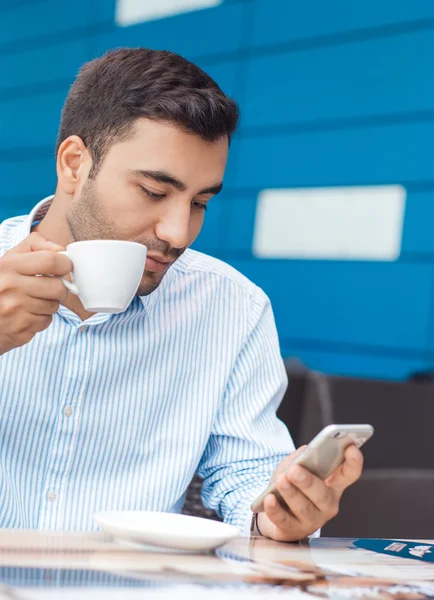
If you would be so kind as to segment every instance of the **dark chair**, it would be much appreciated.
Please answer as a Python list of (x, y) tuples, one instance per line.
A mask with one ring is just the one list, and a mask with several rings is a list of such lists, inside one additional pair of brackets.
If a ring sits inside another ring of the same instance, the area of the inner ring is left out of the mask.
[(306, 443), (323, 427), (331, 423), (371, 423), (377, 432), (364, 448), (365, 468), (381, 468), (434, 469), (434, 385), (423, 383), (386, 381), (329, 376), (317, 373), (309, 373), (306, 383), (300, 422), (300, 444)]
[(394, 469), (366, 469), (360, 481), (346, 490), (341, 501), (340, 511), (337, 517), (324, 526), (322, 535), (332, 537), (365, 537), (409, 539), (434, 539), (434, 470), (404, 469), (392, 468)]
[(201, 488), (202, 480), (195, 474), (187, 490), (185, 502), (183, 509), (182, 514), (206, 518), (214, 520), (221, 521), (220, 517), (212, 510), (206, 509), (203, 505), (201, 499)]
[(293, 440), (296, 446), (300, 446), (300, 431), (302, 416), (303, 404), (306, 394), (306, 390), (308, 383), (309, 371), (298, 359), (292, 358), (285, 361), (285, 365), (289, 383), (285, 394), (277, 411), (277, 417), (284, 422), (291, 434)]
[(339, 515), (323, 528), (323, 535), (345, 537), (397, 537), (434, 538), (434, 507), (432, 501), (434, 497), (434, 387), (431, 383), (396, 382), (326, 376), (319, 373), (309, 372), (305, 375), (304, 396), (301, 405), (298, 444), (308, 443), (325, 425), (332, 423), (371, 423), (377, 432), (364, 448), (365, 468), (361, 480), (346, 491), (342, 499)]

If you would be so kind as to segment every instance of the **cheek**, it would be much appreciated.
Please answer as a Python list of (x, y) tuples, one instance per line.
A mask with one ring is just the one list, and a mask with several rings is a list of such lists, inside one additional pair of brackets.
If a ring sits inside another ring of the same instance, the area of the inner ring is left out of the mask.
[(138, 194), (131, 191), (127, 188), (122, 190), (113, 188), (107, 190), (103, 198), (107, 198), (107, 205), (110, 206), (111, 210), (116, 211), (117, 215), (129, 220), (137, 219), (142, 207)]
[(147, 216), (139, 213), (130, 213), (123, 211), (122, 216), (118, 218), (118, 230), (122, 237), (133, 241), (148, 240), (155, 238), (153, 223)]
[(153, 208), (147, 200), (136, 190), (128, 186), (120, 186), (119, 184), (111, 189), (106, 186), (100, 193), (101, 200), (107, 213), (112, 221), (116, 222), (118, 231), (126, 238), (136, 238), (147, 234), (153, 227), (155, 217)]
[(113, 170), (112, 172), (105, 164), (106, 169), (102, 168), (101, 172), (97, 175), (96, 182), (99, 197), (106, 208), (112, 212), (117, 212), (117, 216), (124, 215), (126, 219), (139, 212), (144, 200), (137, 188), (127, 181), (123, 175)]

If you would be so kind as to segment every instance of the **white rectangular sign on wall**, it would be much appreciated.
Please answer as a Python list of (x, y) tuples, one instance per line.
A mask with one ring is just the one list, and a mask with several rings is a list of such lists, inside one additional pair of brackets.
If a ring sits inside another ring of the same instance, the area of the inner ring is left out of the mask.
[(211, 7), (221, 4), (223, 0), (117, 0), (116, 11), (116, 23), (120, 26), (129, 26), (147, 21), (159, 19), (175, 15)]
[(257, 207), (253, 251), (257, 257), (268, 258), (394, 261), (400, 256), (406, 197), (406, 188), (398, 185), (326, 188), (286, 189), (266, 189), (259, 194)]

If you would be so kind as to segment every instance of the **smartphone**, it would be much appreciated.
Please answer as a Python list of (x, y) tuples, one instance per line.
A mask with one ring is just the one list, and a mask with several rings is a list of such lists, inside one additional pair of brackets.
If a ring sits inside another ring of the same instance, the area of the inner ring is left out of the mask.
[[(291, 465), (298, 464), (310, 471), (313, 474), (325, 480), (343, 463), (345, 451), (347, 447), (354, 444), (359, 448), (374, 434), (374, 428), (368, 424), (340, 425), (333, 424), (326, 427), (311, 441), (307, 447), (294, 461)], [(256, 513), (264, 511), (263, 501), (268, 494), (273, 493), (281, 505), (288, 510), (288, 508), (279, 493), (273, 481), (267, 488), (251, 505), (251, 510)]]

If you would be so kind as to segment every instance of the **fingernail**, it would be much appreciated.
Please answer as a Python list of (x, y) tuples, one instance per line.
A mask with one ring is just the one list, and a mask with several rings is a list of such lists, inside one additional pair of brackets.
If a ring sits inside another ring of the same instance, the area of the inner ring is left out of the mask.
[(304, 472), (301, 468), (296, 468), (298, 467), (294, 468), (292, 472), (291, 471), (291, 476), (295, 481), (300, 482), (304, 481), (306, 478), (306, 476)]

